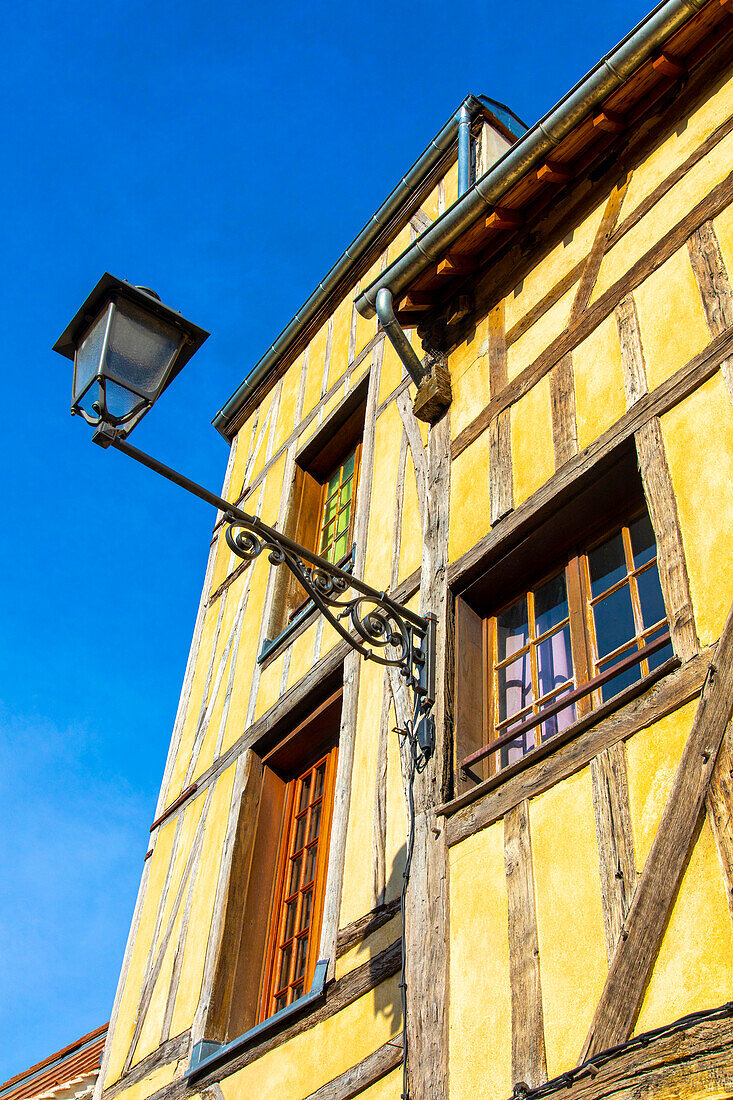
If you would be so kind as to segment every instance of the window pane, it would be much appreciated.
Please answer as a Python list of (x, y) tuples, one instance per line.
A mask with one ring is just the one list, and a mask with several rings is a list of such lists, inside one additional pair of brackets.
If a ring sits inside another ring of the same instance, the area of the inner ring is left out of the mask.
[(569, 624), (537, 645), (538, 687), (540, 698), (572, 679), (573, 673), (572, 656)]
[(595, 549), (589, 552), (588, 557), (592, 595), (597, 596), (622, 579), (627, 573), (621, 531)]
[(297, 910), (297, 898), (292, 901), (287, 903), (286, 910), (286, 917), (283, 935), (283, 942), (287, 941), (291, 939), (295, 931), (295, 927)]
[(304, 846), (306, 837), (307, 813), (304, 813), (297, 821), (295, 840), (293, 846), (293, 851), (297, 852)]
[(320, 825), (322, 804), (320, 803), (311, 809), (311, 815), (308, 833), (308, 842), (312, 841), (318, 837), (320, 829)]
[(566, 589), (565, 575), (563, 571), (535, 591), (535, 635), (540, 636), (564, 619), (568, 617), (568, 607)]
[(648, 628), (666, 618), (665, 607), (656, 565), (652, 565), (645, 571), (637, 576), (637, 580), (644, 627)]
[(281, 952), (281, 957), (278, 975), (278, 983), (277, 988), (281, 989), (289, 984), (289, 973), (292, 950), (292, 945), (287, 945)]
[(315, 775), (314, 799), (320, 798), (323, 792), (323, 786), (324, 782), (326, 765), (323, 763), (318, 766)]
[[(675, 655), (670, 641), (665, 646), (649, 657), (648, 660), (650, 671), (655, 669)], [(646, 640), (647, 643), (652, 642), (668, 629), (666, 621), (658, 630), (653, 632)]]
[(593, 610), (596, 632), (598, 657), (603, 657), (635, 637), (636, 633), (629, 586), (625, 585), (593, 606)]
[(340, 507), (342, 508), (350, 502), (352, 493), (353, 479), (349, 478), (342, 486), (340, 494)]
[(300, 883), (300, 874), (302, 862), (302, 855), (298, 855), (291, 863), (289, 882), (286, 896), (290, 897), (299, 889)]
[[(616, 676), (601, 688), (601, 697), (604, 702), (612, 698), (625, 688), (637, 682), (642, 676), (640, 665), (637, 664)], [(604, 662), (599, 662), (598, 673), (606, 671), (638, 649), (633, 643), (618, 654)]]
[(315, 843), (307, 850), (304, 884), (308, 884), (313, 880), (315, 873), (317, 850), (317, 843)]
[(312, 890), (309, 890), (302, 895), (302, 902), (300, 922), (299, 932), (305, 929), (310, 925), (310, 919), (312, 907), (312, 903), (313, 895)]
[(500, 767), (503, 768), (519, 760), (528, 752), (535, 747), (534, 730), (530, 730), (504, 748), (499, 751), (500, 761)]
[(498, 670), (499, 716), (500, 723), (527, 707), (532, 700), (531, 667), (529, 653), (525, 653), (505, 667)]
[(654, 533), (649, 517), (645, 514), (629, 526), (634, 562), (636, 568), (650, 561), (656, 554), (656, 545)]
[(525, 646), (528, 640), (528, 626), (527, 601), (525, 596), (499, 615), (497, 621), (498, 661), (501, 662)]
[(333, 563), (336, 563), (344, 557), (347, 551), (347, 532), (344, 532), (336, 541), (328, 554), (328, 560)]
[(301, 785), (298, 812), (302, 812), (308, 805), (312, 774), (310, 772), (302, 778)]
[(571, 704), (555, 715), (550, 716), (540, 727), (542, 743), (543, 742), (565, 729), (574, 722), (577, 716), (575, 703)]
[(355, 451), (344, 461), (342, 469), (342, 481), (344, 481), (351, 477), (353, 473), (355, 464), (355, 456), (356, 452)]

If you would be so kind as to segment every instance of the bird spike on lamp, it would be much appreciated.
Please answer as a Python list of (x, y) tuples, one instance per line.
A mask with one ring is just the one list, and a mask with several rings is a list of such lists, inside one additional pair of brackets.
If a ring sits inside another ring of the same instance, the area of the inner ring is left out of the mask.
[(103, 445), (111, 433), (119, 439), (126, 437), (210, 334), (162, 303), (156, 293), (105, 273), (56, 343), (53, 349), (74, 362), (71, 411), (99, 430), (94, 438)]

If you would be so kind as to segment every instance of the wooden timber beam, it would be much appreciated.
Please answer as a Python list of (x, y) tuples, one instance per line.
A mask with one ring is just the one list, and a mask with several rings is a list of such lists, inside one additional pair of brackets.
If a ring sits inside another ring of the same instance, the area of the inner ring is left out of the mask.
[(488, 230), (505, 230), (514, 229), (520, 226), (523, 222), (523, 216), (519, 211), (503, 207), (497, 207), (484, 218), (484, 228)]
[(399, 313), (414, 312), (422, 312), (431, 308), (436, 302), (435, 295), (430, 292), (412, 291), (399, 300), (395, 311)]
[(595, 129), (612, 134), (620, 133), (624, 128), (624, 119), (622, 115), (608, 109), (604, 109), (597, 113), (593, 119), (593, 125)]
[(543, 183), (565, 184), (572, 178), (572, 172), (568, 165), (548, 160), (537, 169), (535, 174), (538, 181)]
[(686, 66), (677, 58), (665, 51), (653, 60), (652, 67), (654, 71), (675, 79), (682, 77), (686, 72)]
[(474, 256), (467, 254), (448, 253), (443, 260), (438, 263), (436, 273), (439, 276), (449, 276), (465, 274), (473, 272), (478, 265), (478, 261)]
[(732, 605), (704, 685), (691, 731), (684, 748), (669, 797), (656, 836), (642, 872), (626, 923), (624, 936), (619, 942), (580, 1058), (581, 1062), (603, 1050), (626, 1041), (634, 1027), (661, 944), (678, 890), (683, 878), (705, 809), (706, 797), (718, 754), (733, 708), (733, 609)]

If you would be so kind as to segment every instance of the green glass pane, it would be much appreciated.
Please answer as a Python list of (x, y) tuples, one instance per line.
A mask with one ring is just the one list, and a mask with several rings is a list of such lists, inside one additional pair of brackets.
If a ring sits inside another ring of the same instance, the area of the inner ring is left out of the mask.
[(350, 520), (351, 511), (350, 507), (345, 507), (339, 514), (336, 525), (336, 531), (338, 535), (348, 531)]
[(332, 551), (329, 555), (329, 560), (334, 563), (339, 561), (346, 554), (347, 548), (347, 534), (345, 533), (339, 537), (332, 548)]
[(340, 505), (342, 508), (351, 501), (353, 486), (353, 478), (351, 478), (342, 485), (340, 495)]
[(342, 481), (344, 481), (352, 476), (355, 465), (355, 456), (356, 452), (354, 451), (344, 463), (342, 469)]

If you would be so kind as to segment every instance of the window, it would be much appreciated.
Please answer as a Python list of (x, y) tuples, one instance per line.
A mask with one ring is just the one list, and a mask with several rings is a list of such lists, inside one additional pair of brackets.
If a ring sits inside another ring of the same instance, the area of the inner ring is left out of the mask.
[(674, 655), (658, 569), (655, 536), (647, 511), (633, 440), (627, 442), (550, 498), (523, 521), (498, 526), (483, 560), (474, 562), (462, 579), (455, 606), (455, 702), (454, 743), (457, 793), (510, 767), (572, 728), (571, 735), (588, 725), (583, 721), (603, 707), (605, 713), (617, 696), (661, 668)]
[[(582, 713), (612, 697), (670, 658), (672, 652), (658, 572), (654, 534), (646, 512), (621, 525), (486, 621), (485, 640), (489, 679), (488, 741), (505, 739), (498, 753), (500, 767), (507, 766), (570, 725)], [(599, 681), (597, 686), (562, 706), (562, 701), (583, 686)], [(635, 656), (663, 638), (668, 641), (639, 660)], [(516, 739), (506, 740), (520, 725), (524, 729)], [(545, 721), (534, 718), (550, 711)]]
[(278, 865), (277, 881), (271, 916), (260, 1015), (263, 1020), (296, 1000), (310, 987), (317, 960), (318, 938), (327, 859), (337, 751), (335, 746), (307, 767), (288, 783)]
[(332, 563), (337, 564), (349, 553), (352, 542), (361, 448), (360, 442), (346, 457), (341, 460), (323, 485), (320, 515), (318, 553)]
[[(284, 533), (295, 541), (343, 568), (348, 568), (352, 557), (367, 383), (367, 376), (351, 391), (297, 454), (295, 474), (290, 490)], [(287, 570), (279, 570), (266, 639), (260, 658), (265, 661), (296, 630), (313, 606), (302, 586)]]
[(335, 787), (341, 707), (340, 676), (319, 686), (319, 696), (300, 702), (297, 711), (279, 719), (266, 730), (253, 748), (233, 849), (214, 987), (206, 1022), (206, 1042), (226, 1043), (242, 1035), (311, 991), (319, 953)]

